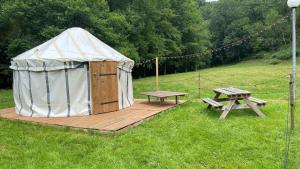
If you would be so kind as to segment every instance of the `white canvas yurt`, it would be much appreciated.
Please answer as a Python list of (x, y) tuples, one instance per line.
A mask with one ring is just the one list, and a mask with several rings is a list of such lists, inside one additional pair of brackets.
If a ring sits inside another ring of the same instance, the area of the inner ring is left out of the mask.
[(131, 72), (135, 62), (126, 57), (101, 41), (85, 30), (80, 28), (72, 28), (63, 32), (59, 35), (40, 45), (28, 51), (27, 51), (12, 59), (10, 68), (13, 69), (13, 83), (14, 99), (17, 113), (23, 116), (40, 117), (59, 117), (82, 116), (94, 114), (104, 113), (126, 108), (132, 105), (134, 101), (133, 97), (132, 76)]

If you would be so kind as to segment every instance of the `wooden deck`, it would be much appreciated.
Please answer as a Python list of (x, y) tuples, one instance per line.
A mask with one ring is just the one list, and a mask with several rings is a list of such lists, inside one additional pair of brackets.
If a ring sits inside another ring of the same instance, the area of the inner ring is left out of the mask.
[(159, 102), (153, 102), (149, 104), (147, 101), (140, 100), (136, 100), (133, 106), (129, 108), (118, 111), (107, 113), (95, 115), (79, 117), (54, 118), (42, 118), (26, 117), (17, 115), (14, 108), (2, 109), (0, 111), (0, 118), (15, 120), (19, 120), (33, 123), (38, 124), (46, 125), (63, 126), (67, 126), (77, 128), (98, 130), (102, 132), (114, 132), (119, 131), (126, 128), (135, 126), (141, 123), (142, 121), (162, 112), (168, 109), (176, 107), (173, 101), (164, 102), (164, 104), (160, 104)]

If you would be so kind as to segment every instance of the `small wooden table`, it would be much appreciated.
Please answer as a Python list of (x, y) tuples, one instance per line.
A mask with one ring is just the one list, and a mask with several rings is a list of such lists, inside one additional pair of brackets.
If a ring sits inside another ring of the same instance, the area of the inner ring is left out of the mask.
[(175, 95), (176, 104), (178, 104), (178, 96), (184, 96), (187, 94), (185, 93), (178, 92), (164, 91), (154, 91), (150, 92), (145, 92), (140, 94), (145, 95), (148, 97), (148, 101), (150, 104), (150, 97), (156, 97), (160, 99), (160, 103), (162, 104), (163, 103), (165, 98), (170, 97), (174, 97)]
[[(227, 88), (218, 88), (213, 90), (216, 96), (212, 99), (208, 98), (202, 99), (205, 103), (209, 104), (208, 107), (209, 108), (213, 107), (217, 109), (222, 110), (223, 112), (220, 117), (220, 119), (225, 119), (228, 114), (231, 110), (244, 109), (252, 109), (257, 115), (261, 117), (265, 117), (265, 115), (260, 111), (259, 107), (264, 106), (265, 106), (267, 102), (266, 101), (251, 97), (251, 92), (244, 90), (243, 90), (236, 88), (231, 87)], [(229, 103), (225, 106), (220, 102), (229, 101)], [(224, 98), (219, 98), (222, 94), (226, 96), (228, 96)], [(241, 104), (240, 101), (244, 101), (245, 103), (246, 104)]]

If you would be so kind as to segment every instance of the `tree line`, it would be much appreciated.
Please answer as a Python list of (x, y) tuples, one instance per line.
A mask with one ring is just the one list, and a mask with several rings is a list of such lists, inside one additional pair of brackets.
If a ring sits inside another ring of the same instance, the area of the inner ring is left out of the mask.
[[(201, 11), (202, 9), (205, 20), (209, 21), (209, 29), (212, 35), (212, 43), (214, 48), (228, 44), (229, 42), (233, 42), (247, 36), (252, 35), (263, 30), (285, 16), (290, 15), (290, 10), (287, 6), (287, 0), (267, 0), (269, 1), (261, 0), (219, 0), (218, 2), (202, 4)], [(237, 62), (244, 58), (256, 53), (264, 51), (266, 52), (271, 51), (275, 51), (284, 46), (290, 44), (291, 34), (290, 18), (287, 18), (286, 21), (273, 27), (269, 31), (264, 31), (258, 36), (254, 37), (247, 41), (229, 50), (223, 50), (212, 54), (211, 64), (214, 65)]]
[[(211, 53), (211, 48), (215, 48), (260, 30), (274, 22), (279, 18), (289, 13), (285, 1), (273, 0), (265, 1), (249, 0), (245, 1), (237, 0), (220, 0), (214, 3), (207, 3), (203, 0), (86, 0), (0, 0), (0, 87), (7, 87), (11, 85), (12, 77), (9, 67), (11, 58), (31, 48), (36, 46), (57, 35), (66, 29), (72, 27), (81, 27), (87, 30), (104, 42), (111, 46), (136, 62), (141, 62), (160, 56), (160, 73), (164, 74), (194, 70), (211, 66), (238, 61), (249, 55), (261, 51), (275, 50), (290, 42), (290, 28), (285, 24), (280, 25), (271, 31), (263, 33), (262, 37), (256, 37), (231, 50), (226, 50), (216, 53)], [(149, 63), (135, 67), (134, 77), (148, 76), (154, 74), (154, 64)], [(163, 57), (193, 54), (198, 53), (199, 57), (169, 60)]]

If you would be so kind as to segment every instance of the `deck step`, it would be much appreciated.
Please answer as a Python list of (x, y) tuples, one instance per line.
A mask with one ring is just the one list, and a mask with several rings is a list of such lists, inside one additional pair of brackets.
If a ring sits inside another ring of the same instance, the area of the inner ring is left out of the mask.
[(262, 106), (266, 105), (267, 101), (266, 101), (252, 97), (247, 98), (252, 102), (256, 103), (257, 105)]
[(221, 108), (224, 106), (222, 104), (214, 100), (209, 98), (204, 98), (206, 99), (202, 99), (204, 103), (206, 103), (216, 108)]

